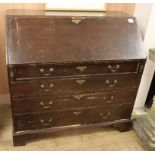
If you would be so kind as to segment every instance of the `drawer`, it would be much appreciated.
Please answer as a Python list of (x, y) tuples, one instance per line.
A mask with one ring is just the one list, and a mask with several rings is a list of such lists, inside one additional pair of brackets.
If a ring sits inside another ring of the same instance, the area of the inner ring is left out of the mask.
[(32, 97), (23, 98), (13, 99), (12, 102), (13, 106), (14, 114), (25, 113), (43, 111), (41, 112), (47, 111), (58, 110), (62, 109), (77, 108), (83, 107), (100, 106), (114, 105), (113, 106), (124, 104), (126, 103), (131, 104), (133, 104), (137, 93), (137, 89), (129, 89), (125, 91), (123, 90), (116, 90), (106, 91), (102, 91), (98, 93), (91, 93), (75, 94), (68, 96), (56, 96), (51, 94), (50, 96), (46, 96)]
[(113, 121), (116, 120), (129, 118), (131, 114), (132, 107), (128, 105), (125, 106), (119, 106), (114, 108), (110, 107), (103, 107), (93, 108), (68, 110), (62, 111), (58, 111), (42, 113), (34, 114), (27, 114), (19, 115), (15, 116), (15, 131), (19, 131), (28, 130), (38, 129), (54, 127), (66, 126), (73, 125), (79, 125), (97, 123), (109, 121)]
[(116, 73), (138, 73), (140, 66), (142, 70), (143, 65), (138, 62), (119, 62), (117, 63), (101, 63), (93, 64), (89, 63), (85, 64), (44, 64), (36, 64), (22, 65), (18, 65), (10, 66), (9, 69), (9, 75), (13, 81), (14, 80), (32, 79), (35, 78), (46, 78), (54, 76), (66, 76), (92, 74), (97, 74)]
[(134, 74), (130, 75), (126, 74), (128, 75), (117, 75), (109, 76), (111, 75), (101, 76), (93, 76), (70, 78), (53, 78), (45, 80), (40, 80), (42, 79), (37, 80), (23, 81), (15, 82), (10, 84), (10, 90), (12, 97), (35, 96), (38, 95), (43, 95), (54, 94), (58, 95), (63, 94), (68, 94), (79, 93), (104, 90), (105, 89), (123, 88), (127, 89), (128, 88), (137, 88), (139, 84), (141, 76), (142, 75), (136, 75)]

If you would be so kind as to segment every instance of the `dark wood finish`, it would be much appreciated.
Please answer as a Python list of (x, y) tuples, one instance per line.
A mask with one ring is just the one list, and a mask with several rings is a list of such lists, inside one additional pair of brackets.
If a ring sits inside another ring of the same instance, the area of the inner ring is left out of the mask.
[(121, 62), (114, 62), (116, 63), (111, 62), (105, 63), (84, 63), (86, 64), (81, 63), (77, 63), (73, 64), (69, 63), (61, 64), (38, 64), (20, 65), (16, 65), (12, 67), (9, 68), (10, 72), (12, 71), (12, 73), (14, 76), (14, 81), (17, 80), (24, 80), (40, 78), (48, 78), (54, 76), (66, 76), (81, 75), (86, 74), (84, 75), (95, 74), (100, 74), (113, 73), (111, 74), (120, 73), (137, 73), (139, 68), (139, 62), (130, 62), (122, 61), (124, 62), (119, 61)]
[(13, 135), (13, 145), (16, 146), (24, 146), (25, 145), (28, 138), (28, 136), (24, 135), (19, 135), (21, 136), (17, 135), (19, 136)]
[(138, 88), (145, 63), (145, 55), (140, 35), (137, 26), (135, 18), (118, 13), (115, 14), (111, 12), (103, 13), (104, 17), (94, 17), (50, 16), (44, 12), (34, 11), (27, 12), (19, 11), (10, 11), (6, 17), (7, 29), (7, 58), (10, 93), (12, 105), (13, 123), (14, 130), (13, 137), (14, 146), (24, 145), (29, 139), (37, 136), (75, 128), (87, 128), (103, 126), (115, 126), (121, 131), (127, 131), (131, 123), (131, 115), (136, 95)]
[(118, 130), (121, 132), (124, 132), (130, 130), (132, 126), (132, 122), (126, 122), (124, 123), (125, 122), (117, 124), (114, 126), (119, 129)]
[(110, 90), (102, 91), (98, 93), (89, 93), (75, 94), (63, 96), (56, 96), (52, 94), (47, 96), (32, 97), (22, 98), (17, 98), (12, 100), (14, 112), (15, 112), (15, 115), (18, 114), (33, 112), (50, 111), (51, 111), (59, 109), (63, 110), (71, 108), (89, 107), (96, 106), (104, 106), (111, 105), (115, 107), (115, 106), (119, 106), (125, 104), (123, 103), (129, 104), (133, 104), (134, 100), (136, 96), (137, 89), (129, 89), (127, 92), (123, 93), (122, 94), (122, 90)]
[(112, 121), (121, 119), (125, 119), (130, 117), (131, 107), (130, 109), (131, 106), (127, 104), (128, 105), (122, 105), (121, 108), (118, 106), (114, 108), (113, 108), (110, 106), (105, 106), (93, 108), (79, 108), (67, 110), (59, 110), (50, 112), (33, 114), (28, 114), (16, 115), (15, 118), (15, 130), (18, 131), (29, 130), (46, 128), (55, 127), (65, 126), (79, 124), (89, 124), (103, 122)]
[(141, 75), (115, 75), (111, 76), (107, 75), (103, 75), (99, 76), (95, 76), (67, 78), (60, 78), (41, 80), (40, 78), (39, 80), (23, 81), (12, 83), (11, 84), (10, 92), (13, 97), (17, 97), (32, 96), (41, 95), (58, 94), (71, 94), (74, 92), (80, 93), (96, 91), (96, 92), (102, 90), (106, 89), (110, 89), (117, 88), (115, 89), (122, 88), (137, 88), (139, 84), (141, 76)]
[[(109, 16), (108, 17), (106, 13), (104, 17), (81, 17), (81, 22), (79, 24), (75, 24), (71, 19), (75, 18), (79, 19), (80, 17), (50, 16), (47, 15), (41, 16), (33, 14), (28, 16), (22, 15), (7, 15), (8, 33), (9, 38), (8, 43), (8, 63), (11, 64), (38, 63), (53, 62), (73, 62), (89, 61), (118, 60), (143, 59), (145, 56), (141, 38), (137, 29), (136, 19), (130, 16), (126, 17), (119, 17)], [(133, 23), (128, 23), (128, 18), (133, 19)]]

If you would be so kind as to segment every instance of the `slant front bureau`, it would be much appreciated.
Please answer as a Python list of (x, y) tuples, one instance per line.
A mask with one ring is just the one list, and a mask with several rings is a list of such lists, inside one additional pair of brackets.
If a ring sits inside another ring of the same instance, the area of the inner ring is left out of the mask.
[(145, 62), (145, 54), (135, 18), (114, 12), (107, 12), (102, 14), (102, 16), (71, 16), (49, 15), (43, 11), (17, 11), (13, 10), (8, 12), (6, 17), (7, 29), (7, 56), (9, 84), (12, 107), (13, 125), (13, 141), (15, 146), (20, 145), (24, 145), (29, 139), (43, 135), (69, 129), (82, 128), (89, 128), (103, 126), (112, 126), (116, 127), (121, 131), (127, 131), (131, 126), (131, 115), (135, 99), (141, 78)]

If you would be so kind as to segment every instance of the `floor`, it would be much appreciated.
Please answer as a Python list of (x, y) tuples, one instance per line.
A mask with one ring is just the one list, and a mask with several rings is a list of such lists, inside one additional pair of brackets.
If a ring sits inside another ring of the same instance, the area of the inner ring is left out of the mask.
[(40, 139), (36, 139), (28, 143), (24, 146), (17, 147), (13, 147), (12, 142), (12, 128), (11, 113), (10, 106), (6, 104), (1, 104), (0, 107), (0, 151), (5, 150), (9, 151), (10, 150), (14, 151), (17, 150), (70, 150), (129, 150), (146, 150), (142, 143), (133, 130), (126, 132), (121, 133), (115, 129), (114, 128), (106, 127), (88, 130), (89, 129), (80, 131), (79, 130), (75, 131), (70, 131), (62, 133), (58, 133), (49, 137), (44, 138)]

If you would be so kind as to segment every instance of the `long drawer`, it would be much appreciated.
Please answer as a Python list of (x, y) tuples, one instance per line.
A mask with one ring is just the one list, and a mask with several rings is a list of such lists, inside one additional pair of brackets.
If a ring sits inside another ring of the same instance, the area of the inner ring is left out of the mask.
[(115, 108), (109, 107), (111, 106), (94, 108), (80, 109), (74, 109), (62, 111), (56, 111), (43, 113), (35, 114), (27, 114), (19, 115), (15, 116), (15, 130), (18, 131), (29, 130), (46, 128), (71, 125), (83, 124), (87, 124), (104, 122), (117, 120), (121, 119), (125, 119), (130, 117), (132, 108), (131, 105), (125, 105), (123, 106), (116, 106)]
[(37, 78), (45, 78), (53, 76), (67, 76), (87, 74), (96, 74), (115, 73), (138, 73), (139, 69), (143, 64), (144, 63), (134, 62), (115, 62), (109, 63), (110, 62), (106, 63), (88, 63), (84, 64), (79, 63), (71, 64), (36, 64), (18, 65), (10, 66), (9, 69), (9, 74), (12, 78), (14, 80), (19, 80)]
[(36, 95), (46, 95), (50, 94), (50, 93), (59, 95), (60, 94), (72, 94), (73, 92), (80, 93), (94, 91), (92, 92), (106, 89), (123, 88), (137, 88), (139, 84), (141, 77), (141, 75), (137, 75), (133, 74), (134, 75), (117, 75), (109, 76), (111, 75), (101, 76), (84, 76), (73, 78), (52, 78), (47, 80), (39, 79), (37, 80), (23, 81), (11, 83), (10, 88), (10, 90), (12, 97), (35, 96)]
[(102, 91), (98, 93), (91, 93), (75, 94), (68, 96), (56, 96), (51, 94), (50, 96), (46, 96), (32, 97), (23, 98), (13, 99), (12, 102), (13, 106), (14, 114), (25, 113), (43, 111), (47, 111), (64, 109), (75, 108), (85, 107), (98, 106), (105, 106), (109, 105), (118, 106), (122, 104), (128, 103), (129, 104), (133, 104), (134, 101), (136, 96), (137, 90), (138, 89), (129, 89), (125, 91), (120, 90)]

